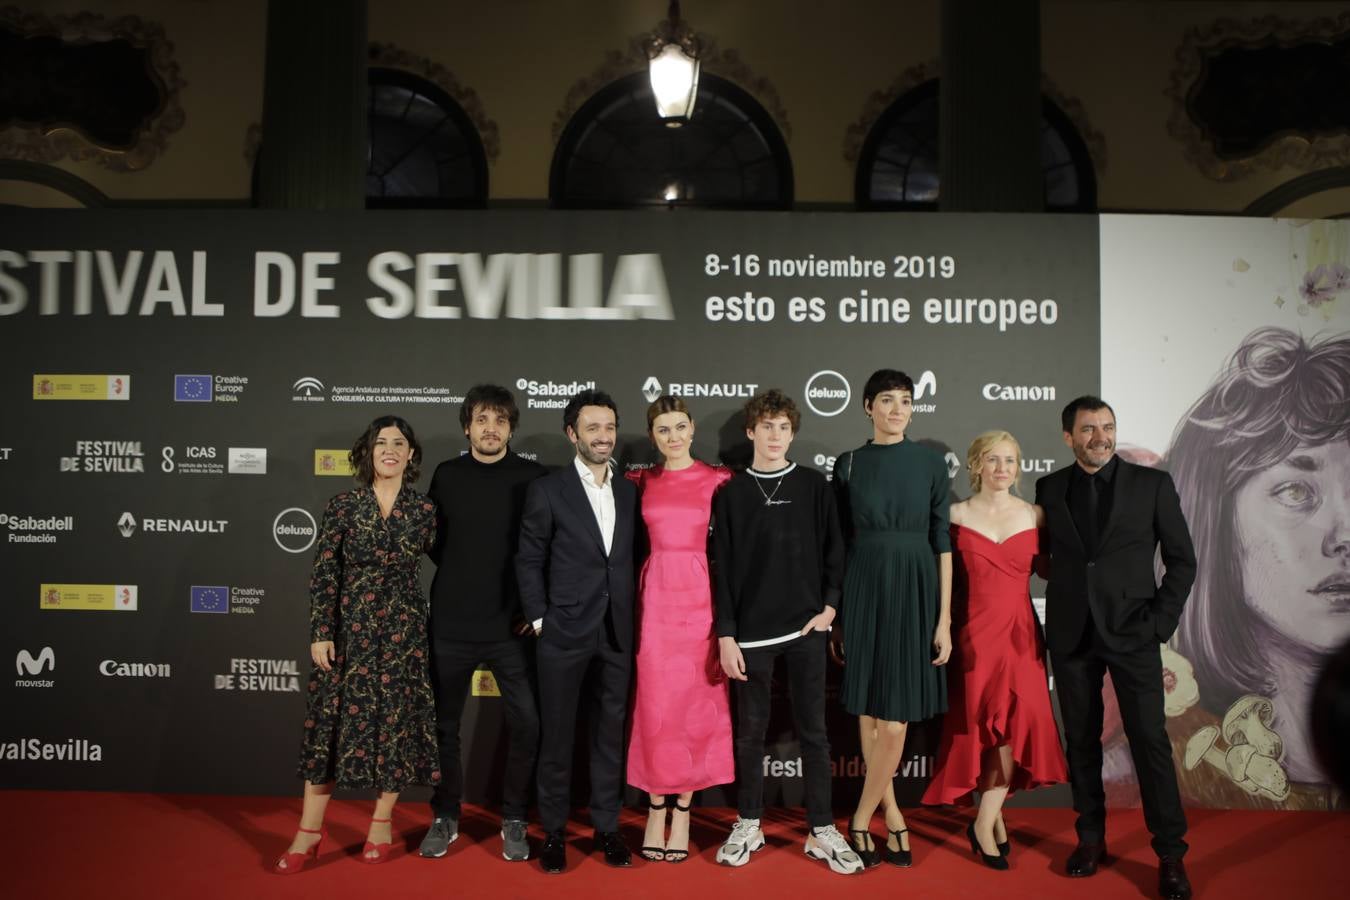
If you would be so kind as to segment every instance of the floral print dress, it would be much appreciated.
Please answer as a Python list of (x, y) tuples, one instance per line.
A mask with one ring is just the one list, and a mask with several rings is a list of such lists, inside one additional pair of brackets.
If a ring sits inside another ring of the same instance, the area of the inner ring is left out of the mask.
[(426, 598), (419, 583), (419, 562), (435, 537), (434, 504), (425, 496), (404, 485), (387, 520), (381, 516), (374, 490), (366, 487), (339, 494), (331, 499), (324, 513), (311, 582), (311, 642), (334, 640), (336, 659), (330, 672), (312, 667), (298, 775), (316, 785), (335, 779), (338, 787), (398, 791), (411, 784), (431, 784), (440, 780), (432, 690), (430, 685)]

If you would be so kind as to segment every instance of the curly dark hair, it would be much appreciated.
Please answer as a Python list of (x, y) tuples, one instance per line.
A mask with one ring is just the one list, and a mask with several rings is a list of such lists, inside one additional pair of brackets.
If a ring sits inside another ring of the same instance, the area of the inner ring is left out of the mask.
[(891, 369), (878, 369), (868, 379), (863, 390), (863, 401), (864, 411), (872, 403), (878, 394), (893, 390), (901, 390), (909, 392), (912, 398), (915, 392), (915, 386), (912, 378), (902, 371)]
[(515, 431), (518, 425), (520, 414), (512, 392), (508, 389), (494, 384), (479, 384), (473, 386), (466, 394), (459, 411), (459, 421), (462, 429), (467, 430), (480, 407), (485, 411), (502, 413), (508, 417), (511, 431)]
[(759, 421), (784, 416), (788, 417), (794, 436), (799, 429), (801, 416), (795, 402), (778, 389), (774, 388), (756, 395), (747, 402), (743, 408), (746, 430), (753, 430)]
[(387, 415), (376, 418), (355, 442), (348, 456), (354, 478), (359, 485), (370, 486), (374, 480), (374, 468), (372, 459), (375, 442), (381, 430), (387, 427), (396, 427), (407, 440), (412, 452), (403, 475), (403, 485), (413, 485), (419, 478), (422, 459), (422, 448), (410, 424), (399, 416)]

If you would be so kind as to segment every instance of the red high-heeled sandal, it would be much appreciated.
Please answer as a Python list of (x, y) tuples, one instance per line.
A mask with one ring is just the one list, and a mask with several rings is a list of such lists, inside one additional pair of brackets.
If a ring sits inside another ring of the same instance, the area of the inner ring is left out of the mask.
[[(375, 844), (368, 840), (364, 844), (360, 857), (361, 862), (368, 864), (377, 864), (385, 862), (389, 859), (392, 851), (392, 841), (379, 844)], [(372, 818), (372, 823), (392, 823), (392, 818), (384, 819)], [(372, 852), (377, 854), (374, 856), (367, 856)]]
[(307, 850), (302, 852), (287, 852), (278, 859), (273, 868), (274, 873), (287, 875), (296, 874), (304, 870), (310, 862), (318, 861), (319, 850), (326, 836), (326, 831), (322, 829), (314, 830), (301, 827), (297, 830), (304, 833), (321, 835), (319, 840)]

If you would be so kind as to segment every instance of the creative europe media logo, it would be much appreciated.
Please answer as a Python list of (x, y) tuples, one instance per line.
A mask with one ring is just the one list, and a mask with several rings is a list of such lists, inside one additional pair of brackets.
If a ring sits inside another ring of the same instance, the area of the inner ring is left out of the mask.
[(175, 374), (174, 378), (173, 397), (175, 402), (187, 403), (238, 402), (250, 382), (246, 376), (201, 374)]
[(217, 614), (255, 614), (265, 599), (265, 589), (254, 587), (215, 585), (192, 585), (190, 589), (190, 597), (189, 608), (191, 613)]

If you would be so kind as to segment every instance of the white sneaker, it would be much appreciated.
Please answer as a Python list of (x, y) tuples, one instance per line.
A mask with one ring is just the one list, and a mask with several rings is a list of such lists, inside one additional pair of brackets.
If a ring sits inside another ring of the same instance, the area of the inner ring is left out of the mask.
[(745, 819), (738, 817), (729, 836), (716, 854), (716, 863), (736, 867), (745, 865), (750, 859), (752, 853), (765, 847), (765, 838), (760, 826), (760, 819)]
[(826, 861), (831, 870), (839, 874), (855, 874), (863, 871), (864, 863), (848, 844), (832, 823), (831, 825), (812, 829), (804, 846), (804, 853), (811, 858)]

